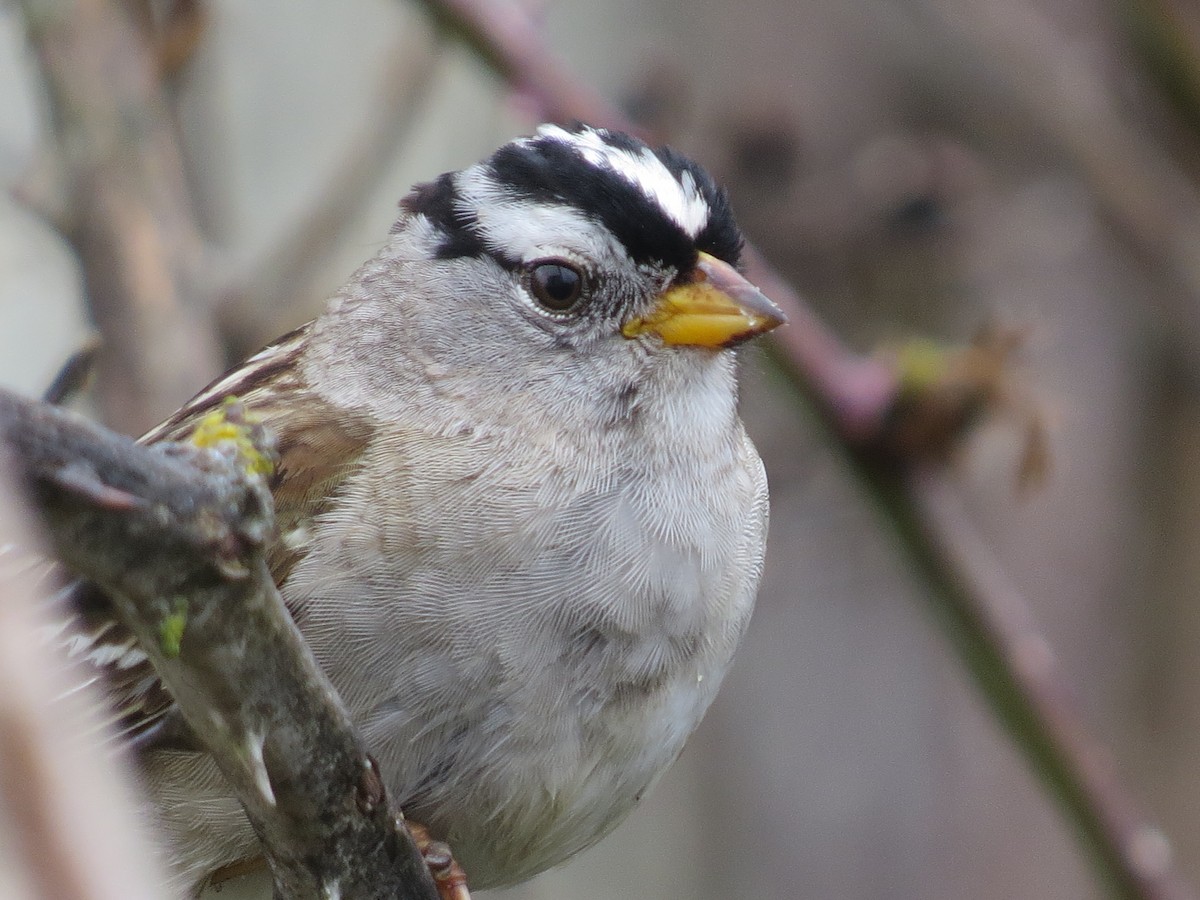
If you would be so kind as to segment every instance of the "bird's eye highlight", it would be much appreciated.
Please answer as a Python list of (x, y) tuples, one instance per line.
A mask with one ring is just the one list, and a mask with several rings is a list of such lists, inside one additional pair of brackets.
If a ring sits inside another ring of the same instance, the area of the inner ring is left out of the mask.
[(535, 264), (531, 269), (529, 275), (529, 289), (539, 304), (548, 310), (554, 312), (567, 312), (577, 304), (584, 292), (584, 277), (576, 267), (560, 260), (553, 260)]

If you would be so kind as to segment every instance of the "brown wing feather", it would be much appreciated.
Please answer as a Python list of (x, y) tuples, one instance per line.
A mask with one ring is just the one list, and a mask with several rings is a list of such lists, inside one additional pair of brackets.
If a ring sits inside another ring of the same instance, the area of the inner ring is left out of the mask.
[[(306, 384), (297, 364), (310, 326), (302, 327), (211, 384), (166, 421), (142, 437), (144, 443), (187, 440), (200, 419), (233, 395), (263, 420), (276, 434), (280, 460), (271, 484), (276, 508), (277, 537), (268, 551), (268, 562), (277, 584), (283, 585), (303, 551), (313, 521), (327, 509), (342, 482), (353, 472), (373, 430), (368, 420), (347, 410), (333, 408)], [(130, 632), (113, 615), (110, 601), (98, 587), (80, 582), (69, 587), (63, 596), (76, 608), (78, 625), (68, 647), (72, 655), (90, 668), (101, 670), (118, 718), (118, 729), (140, 748), (159, 746), (189, 746), (193, 743), (171, 697)]]

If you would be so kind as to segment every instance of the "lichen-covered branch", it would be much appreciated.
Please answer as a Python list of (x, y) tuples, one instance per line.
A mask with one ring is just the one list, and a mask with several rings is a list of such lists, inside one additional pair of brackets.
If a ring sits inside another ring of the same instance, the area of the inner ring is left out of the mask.
[[(277, 896), (290, 898), (359, 897), (436, 898), (436, 892), (422, 859), (388, 801), (380, 776), (329, 682), (317, 666), (286, 611), (268, 571), (263, 552), (273, 526), (270, 493), (257, 468), (270, 449), (268, 438), (228, 412), (240, 440), (220, 442), (206, 450), (190, 444), (144, 447), (65, 412), (0, 391), (0, 434), (25, 478), (33, 503), (43, 516), (54, 548), (67, 564), (108, 591), (125, 623), (135, 632), (193, 728), (231, 782), (261, 840), (275, 879)], [(249, 456), (238, 450), (248, 436), (255, 446)]]
[(45, 567), (28, 554), (37, 546), (31, 513), (19, 500), (6, 455), (0, 445), (0, 849), (0, 896), (50, 898), (57, 900), (165, 900), (161, 872), (137, 823), (131, 779), (103, 744), (106, 735), (98, 713), (102, 702), (95, 691), (73, 683), (68, 664), (41, 638), (51, 626), (38, 575)]

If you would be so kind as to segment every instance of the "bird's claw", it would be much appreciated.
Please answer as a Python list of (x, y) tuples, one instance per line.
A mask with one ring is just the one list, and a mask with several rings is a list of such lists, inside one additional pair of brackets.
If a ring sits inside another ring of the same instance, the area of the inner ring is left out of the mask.
[(466, 874), (454, 858), (449, 845), (444, 842), (433, 839), (426, 828), (420, 824), (408, 821), (407, 826), (433, 878), (439, 893), (440, 900), (470, 900), (471, 896), (467, 884)]

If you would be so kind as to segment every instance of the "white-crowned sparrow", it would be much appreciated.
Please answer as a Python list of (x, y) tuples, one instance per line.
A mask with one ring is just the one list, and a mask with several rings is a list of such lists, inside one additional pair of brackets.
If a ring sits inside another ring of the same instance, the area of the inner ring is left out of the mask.
[[(414, 188), (382, 251), (355, 274), (319, 319), (293, 332), (204, 390), (145, 439), (183, 438), (203, 414), (233, 394), (277, 432), (281, 457), (274, 490), (280, 531), (270, 561), (286, 602), (315, 654), (349, 707), (404, 813), (450, 843), (475, 887), (505, 885), (530, 877), (594, 843), (626, 815), (679, 752), (713, 698), (750, 614), (762, 565), (767, 523), (767, 488), (762, 464), (737, 415), (734, 345), (781, 324), (783, 314), (737, 272), (741, 238), (724, 195), (696, 163), (606, 129), (545, 127), (466, 169)], [(135, 736), (181, 878), (192, 884), (219, 867), (256, 854), (255, 837), (211, 760), (181, 741), (171, 703), (131, 639), (109, 620), (104, 597), (84, 589), (77, 600), (97, 642), (75, 645), (79, 655), (109, 670), (129, 734)]]

